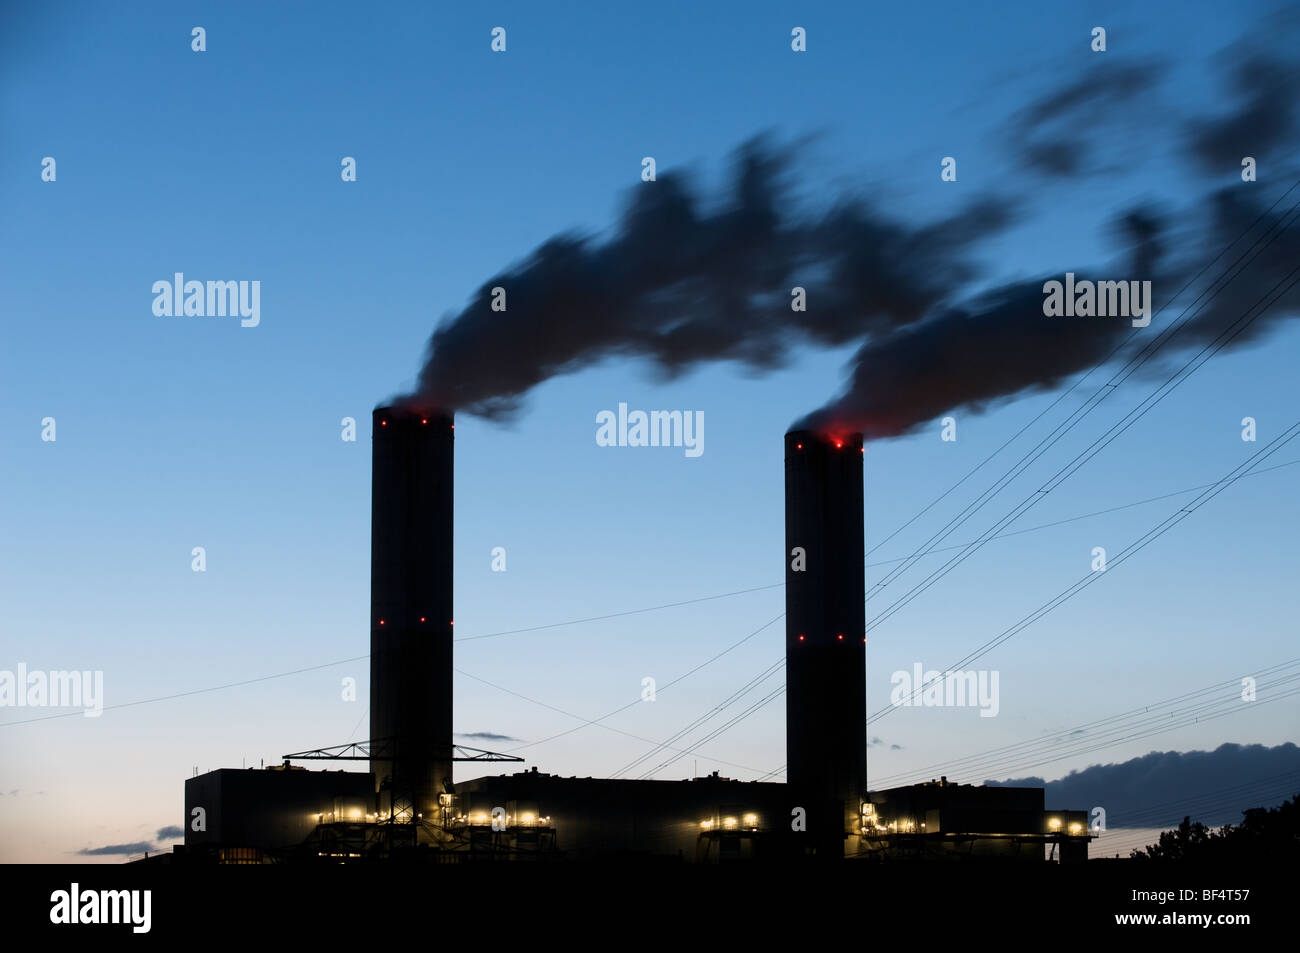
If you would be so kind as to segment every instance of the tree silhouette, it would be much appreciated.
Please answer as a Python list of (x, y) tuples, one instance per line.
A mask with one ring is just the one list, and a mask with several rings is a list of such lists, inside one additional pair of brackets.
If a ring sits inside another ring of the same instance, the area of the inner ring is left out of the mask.
[(1300, 860), (1300, 793), (1276, 808), (1252, 808), (1243, 812), (1243, 821), (1237, 825), (1225, 825), (1216, 831), (1186, 816), (1176, 829), (1162, 832), (1157, 843), (1131, 852), (1133, 859), (1179, 862), (1211, 862)]

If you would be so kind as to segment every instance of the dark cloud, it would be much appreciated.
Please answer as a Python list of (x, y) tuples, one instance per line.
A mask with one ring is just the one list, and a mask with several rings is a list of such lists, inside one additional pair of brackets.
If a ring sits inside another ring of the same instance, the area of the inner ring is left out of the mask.
[(94, 848), (84, 848), (78, 851), (78, 855), (89, 856), (99, 856), (128, 855), (140, 854), (157, 849), (151, 842), (135, 842), (123, 844), (110, 845)]
[(468, 733), (457, 733), (457, 737), (476, 740), (487, 741), (503, 741), (512, 742), (521, 740), (508, 735), (490, 732), (472, 732)]
[(157, 841), (173, 840), (184, 836), (184, 830), (179, 826), (171, 825), (158, 829), (156, 836)]
[(1155, 752), (1120, 763), (1092, 766), (1048, 783), (1037, 777), (985, 782), (991, 785), (1045, 786), (1047, 806), (1051, 809), (1105, 808), (1107, 829), (1173, 827), (1187, 814), (1210, 826), (1241, 822), (1241, 812), (1252, 807), (1271, 807), (1300, 791), (1300, 748), (1291, 742), (1276, 746), (1224, 744), (1213, 751)]

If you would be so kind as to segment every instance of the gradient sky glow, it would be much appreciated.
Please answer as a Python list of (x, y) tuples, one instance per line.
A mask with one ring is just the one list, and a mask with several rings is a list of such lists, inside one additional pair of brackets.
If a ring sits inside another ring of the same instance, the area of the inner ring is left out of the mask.
[[(992, 185), (1027, 196), (1032, 214), (979, 255), (997, 282), (1114, 260), (1109, 221), (1135, 198), (1173, 206), (1208, 186), (1177, 160), (1178, 143), (1151, 135), (1100, 144), (1122, 172), (1059, 185), (1026, 176), (999, 135), (1009, 115), (1084, 67), (1091, 27), (1105, 24), (1117, 62), (1173, 61), (1164, 93), (1191, 112), (1221, 96), (1223, 49), (1274, 6), (1183, 1), (1132, 5), (951, 5), (673, 3), (623, 9), (498, 3), (489, 10), (341, 4), (41, 4), (0, 12), (0, 63), (3, 338), (0, 366), (0, 669), (103, 669), (109, 707), (365, 656), (368, 650), (370, 409), (413, 384), (430, 330), (494, 274), (560, 230), (601, 232), (640, 181), (642, 155), (721, 181), (731, 150), (762, 129), (806, 146), (805, 190), (856, 187), (902, 219), (930, 220)], [(850, 351), (801, 349), (782, 371), (759, 377), (724, 363), (661, 382), (638, 360), (612, 360), (540, 386), (513, 427), (457, 418), (455, 730), (516, 738), (465, 743), (505, 751), (573, 727), (597, 717), (638, 698), (645, 675), (664, 685), (784, 612), (782, 436), (790, 423), (837, 392)], [(1125, 565), (976, 664), (1000, 671), (1001, 711), (902, 709), (870, 726), (869, 774), (883, 777), (1071, 727), (1286, 661), (1297, 654), (1297, 465), (1244, 479)], [(192, 773), (367, 738), (365, 659), (248, 685), (83, 716), (12, 724), (54, 712), (0, 709), (0, 861), (123, 860), (79, 850), (148, 840), (182, 819), (182, 781)], [(1295, 372), (1300, 326), (1215, 358), (1013, 528), (1027, 528), (1213, 482), (1299, 418)], [(868, 649), (868, 711), (887, 705), (893, 670), (949, 665), (1087, 573), (1095, 545), (1115, 553), (1192, 497), (1192, 493), (993, 542), (872, 634)], [(603, 777), (629, 761), (666, 738), (782, 656), (783, 620), (647, 704), (520, 753), (545, 772)], [(1056, 398), (1037, 393), (958, 417), (958, 441), (940, 442), (939, 425), (866, 447), (867, 549), (930, 502)], [(1300, 740), (1296, 698), (1030, 771), (1045, 777), (1150, 751)], [(785, 762), (781, 699), (656, 775), (760, 777)], [(179, 270), (192, 278), (261, 280), (261, 326), (244, 330), (235, 319), (155, 318), (151, 284)], [(628, 407), (704, 411), (705, 453), (597, 447), (595, 414)], [(1146, 395), (1159, 380), (1139, 374), (952, 539), (974, 538)], [(1092, 390), (1087, 385), (957, 492), (868, 560), (906, 556)], [(773, 588), (676, 608), (490, 638), (475, 637), (762, 586)], [(879, 598), (889, 603), (944, 559), (933, 554)], [(1295, 180), (1263, 167), (1255, 187), (1273, 199)], [(958, 156), (959, 182), (940, 183), (939, 159)], [(488, 51), (494, 25), (508, 28), (508, 53)], [(793, 25), (808, 29), (808, 54), (789, 51)], [(340, 157), (357, 157), (358, 182), (340, 182)], [(1242, 443), (1242, 417), (1258, 419), (1260, 444)], [(489, 571), (494, 546), (507, 548), (508, 573)], [(192, 26), (207, 28), (207, 53), (190, 51)], [(192, 547), (207, 548), (207, 573), (190, 571)], [(1300, 439), (1265, 464), (1300, 461)], [(39, 179), (45, 155), (57, 158), (58, 182)], [(343, 417), (357, 418), (357, 442), (339, 440)], [(340, 680), (358, 680), (358, 701), (342, 702)], [(57, 418), (57, 443), (39, 439), (46, 416)], [(890, 568), (867, 568), (868, 588)]]

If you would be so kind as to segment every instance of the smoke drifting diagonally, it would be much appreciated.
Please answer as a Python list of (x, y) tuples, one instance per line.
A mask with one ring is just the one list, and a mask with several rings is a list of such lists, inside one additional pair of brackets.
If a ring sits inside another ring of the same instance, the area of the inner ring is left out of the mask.
[[(706, 361), (735, 360), (762, 371), (783, 365), (795, 344), (842, 345), (919, 321), (979, 274), (970, 256), (981, 240), (1013, 222), (1009, 203), (984, 198), (947, 219), (918, 228), (891, 221), (860, 202), (844, 199), (819, 217), (792, 212), (792, 154), (757, 138), (739, 149), (731, 192), (719, 209), (707, 209), (684, 175), (668, 173), (638, 187), (608, 241), (570, 235), (553, 237), (519, 265), (486, 281), (465, 309), (444, 322), (433, 334), (419, 386), (420, 399), (489, 418), (507, 418), (518, 412), (526, 392), (541, 382), (612, 356), (645, 358), (668, 378)], [(791, 291), (802, 286), (810, 303), (807, 312), (791, 311)], [(492, 311), (492, 288), (505, 288), (507, 310)]]
[[(1261, 195), (1276, 196), (1282, 188), (1264, 191), (1236, 176), (1242, 152), (1277, 159), (1273, 179), (1285, 187), (1300, 176), (1296, 169), (1277, 171), (1296, 144), (1285, 135), (1295, 128), (1300, 105), (1300, 69), (1255, 51), (1242, 53), (1242, 64), (1233, 70), (1233, 87), (1240, 92), (1252, 78), (1267, 88), (1269, 96), (1250, 95), (1234, 113), (1193, 121), (1173, 134), (1199, 164), (1224, 154), (1238, 157), (1218, 169), (1238, 181), (1200, 195), (1179, 218), (1179, 243), (1186, 251), (1176, 262), (1165, 261), (1167, 222), (1147, 209), (1135, 208), (1120, 218), (1118, 231), (1128, 247), (1129, 259), (1077, 277), (1152, 280), (1155, 299), (1153, 310), (1172, 305), (1117, 355), (1120, 360), (1142, 347), (1190, 305), (1206, 285), (1259, 238), (1269, 239), (1239, 275), (1190, 310), (1181, 331), (1167, 340), (1164, 353), (1202, 347), (1247, 313), (1267, 290), (1281, 282), (1300, 260), (1300, 217), (1291, 212), (1300, 190), (1270, 213)], [(1115, 318), (1048, 318), (1043, 316), (1043, 283), (1080, 268), (1065, 268), (1032, 281), (1008, 284), (888, 335), (866, 337), (852, 361), (849, 381), (842, 394), (795, 425), (824, 430), (862, 431), (867, 439), (901, 435), (951, 409), (979, 410), (998, 398), (1052, 386), (1103, 361), (1132, 331), (1129, 322)], [(1098, 101), (1116, 93), (1135, 96), (1160, 77), (1160, 70), (1126, 71), (1088, 92), (1073, 82), (1026, 109), (1024, 114), (1041, 120), (1048, 104), (1068, 122), (1072, 110), (1092, 111)], [(1269, 333), (1279, 321), (1300, 315), (1300, 285), (1274, 301), (1227, 345), (1235, 348)], [(1167, 299), (1249, 228), (1249, 235), (1175, 303)], [(1026, 168), (1035, 168), (1041, 157), (1031, 145), (1020, 158)], [(1074, 172), (1082, 178), (1095, 170), (1080, 159)]]
[[(867, 440), (898, 435), (959, 406), (978, 410), (995, 399), (1030, 390), (1051, 388), (1073, 373), (1103, 361), (1133, 329), (1129, 321), (1118, 318), (1048, 318), (1043, 315), (1043, 282), (1063, 278), (1057, 274), (1003, 286), (904, 330), (863, 344), (854, 357), (850, 382), (843, 396), (802, 419), (796, 426), (807, 429), (861, 431)], [(1120, 224), (1132, 243), (1131, 262), (1109, 269), (1106, 275), (1143, 276), (1157, 287), (1166, 284), (1156, 273), (1162, 230), (1154, 216), (1134, 210)], [(1079, 273), (1075, 280), (1097, 280), (1098, 274)]]
[[(487, 280), (464, 310), (448, 317), (432, 335), (415, 400), (492, 419), (510, 419), (536, 384), (610, 358), (642, 358), (667, 379), (705, 362), (732, 360), (762, 372), (782, 366), (798, 346), (859, 345), (843, 393), (796, 424), (826, 431), (862, 431), (868, 439), (901, 435), (942, 414), (961, 408), (978, 411), (998, 399), (1052, 386), (1106, 358), (1132, 329), (1123, 318), (1048, 318), (1043, 315), (1043, 283), (1073, 271), (1080, 280), (1151, 280), (1158, 310), (1195, 270), (1241, 234), (1281, 189), (1237, 182), (1196, 196), (1181, 213), (1160, 216), (1140, 205), (1119, 214), (1117, 258), (1103, 267), (1064, 262), (1059, 271), (973, 293), (991, 277), (976, 257), (986, 240), (1018, 223), (1020, 205), (985, 194), (945, 219), (917, 227), (888, 218), (858, 198), (832, 199), (821, 213), (802, 212), (794, 199), (795, 151), (760, 136), (738, 149), (732, 182), (722, 203), (706, 203), (687, 175), (672, 172), (637, 187), (609, 238), (558, 234), (520, 263)], [(1300, 87), (1295, 61), (1239, 46), (1230, 84), (1237, 97), (1227, 112), (1170, 121), (1169, 137), (1198, 173), (1228, 157), (1250, 154), (1272, 163), (1272, 183), (1295, 181), (1282, 167), (1294, 150)], [(1163, 69), (1123, 69), (1083, 86), (1075, 79), (1024, 107), (1011, 123), (1038, 127), (1050, 116), (1047, 139), (1007, 137), (1021, 145), (1013, 158), (1027, 175), (1084, 179), (1100, 171), (1089, 152), (1060, 136), (1086, 116), (1094, 138), (1107, 106), (1126, 103), (1116, 122), (1155, 121), (1162, 111), (1153, 97)], [(1187, 324), (1169, 350), (1197, 346), (1212, 338), (1300, 259), (1299, 226), (1280, 232), (1258, 260)], [(1294, 289), (1258, 318), (1232, 345), (1266, 334), (1277, 321), (1300, 313), (1300, 289)], [(1246, 244), (1282, 219), (1290, 202), (1258, 226)], [(791, 310), (791, 288), (806, 288), (807, 311)], [(1147, 329), (1154, 336), (1183, 306), (1178, 302)], [(506, 289), (507, 310), (492, 311), (493, 287)], [(1236, 160), (1216, 172), (1236, 177)]]

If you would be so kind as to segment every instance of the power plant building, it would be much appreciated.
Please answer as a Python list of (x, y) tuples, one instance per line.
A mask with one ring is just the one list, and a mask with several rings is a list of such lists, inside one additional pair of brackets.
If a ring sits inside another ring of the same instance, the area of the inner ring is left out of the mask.
[[(714, 775), (678, 781), (557, 777), (534, 769), (453, 782), (453, 762), (520, 762), (519, 758), (453, 744), (453, 419), (431, 408), (378, 407), (373, 415), (370, 740), (294, 754), (272, 769), (218, 769), (185, 781), (185, 857), (220, 862), (378, 860), (410, 856), (440, 862), (624, 858), (705, 863), (810, 858), (818, 860), (989, 857), (1042, 861), (1048, 844), (1060, 846), (1060, 860), (1086, 859), (1088, 832), (1081, 812), (1046, 812), (1041, 788), (974, 787), (943, 782), (872, 793), (867, 789), (862, 436), (793, 431), (785, 436), (786, 514), (786, 717), (787, 783), (736, 781)], [(365, 762), (368, 771), (305, 771), (295, 760)]]

